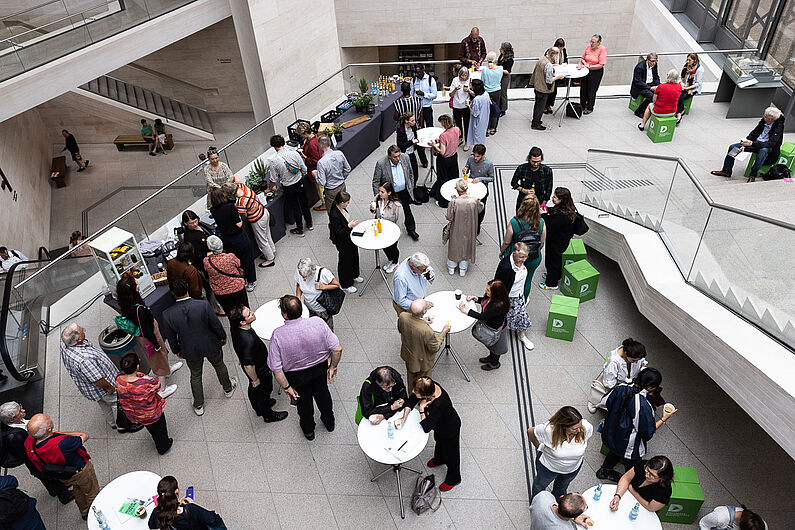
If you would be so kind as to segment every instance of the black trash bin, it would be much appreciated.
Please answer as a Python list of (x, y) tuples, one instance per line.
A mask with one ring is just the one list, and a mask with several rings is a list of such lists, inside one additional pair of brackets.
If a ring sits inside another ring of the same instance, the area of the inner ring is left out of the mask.
[(131, 351), (135, 351), (139, 359), (140, 365), (139, 370), (145, 374), (149, 373), (150, 367), (146, 353), (144, 348), (139, 345), (135, 337), (120, 329), (114, 324), (104, 329), (100, 334), (98, 340), (100, 347), (108, 356), (118, 369), (123, 355)]

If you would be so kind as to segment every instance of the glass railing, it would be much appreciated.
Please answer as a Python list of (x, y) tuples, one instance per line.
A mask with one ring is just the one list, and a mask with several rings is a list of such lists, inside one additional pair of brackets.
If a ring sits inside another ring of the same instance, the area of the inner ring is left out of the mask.
[(680, 158), (590, 149), (586, 166), (584, 203), (641, 225), (658, 233), (685, 280), (694, 287), (735, 312), (791, 348), (795, 350), (795, 278), (786, 272), (791, 268), (791, 248), (795, 248), (795, 225), (750, 212), (715, 203)]
[(84, 3), (80, 8), (70, 7), (65, 0), (58, 0), (24, 10), (0, 19), (2, 30), (0, 34), (0, 82), (69, 54), (82, 48), (190, 3), (196, 0), (172, 0), (165, 2), (154, 0), (98, 0), (86, 8)]

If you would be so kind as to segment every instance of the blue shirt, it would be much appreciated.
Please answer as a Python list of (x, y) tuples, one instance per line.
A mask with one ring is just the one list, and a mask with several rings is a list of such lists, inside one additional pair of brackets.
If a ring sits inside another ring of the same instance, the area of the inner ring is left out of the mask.
[[(412, 271), (409, 265), (409, 258), (406, 258), (393, 273), (393, 301), (403, 309), (408, 310), (410, 305), (414, 300), (425, 297), (426, 293), (426, 279), (423, 274), (417, 274)], [(433, 270), (430, 266), (427, 270)], [(428, 282), (433, 284), (433, 281)]]
[(422, 96), (422, 107), (425, 108), (431, 106), (437, 95), (437, 88), (435, 80), (427, 72), (422, 79), (413, 79), (411, 86), (411, 95), (417, 97), (416, 90), (420, 90), (425, 94)]
[(484, 67), (481, 71), (481, 79), (483, 82), (487, 92), (494, 92), (500, 90), (501, 86), (501, 82), (503, 75), (503, 69), (501, 66), (494, 69), (489, 69), (488, 67)]
[(765, 142), (769, 141), (769, 133), (772, 127), (772, 124), (765, 123), (763, 130), (756, 140), (758, 142)]
[(399, 161), (397, 165), (392, 164), (390, 160), (390, 167), (392, 172), (394, 192), (403, 191), (406, 187), (406, 182), (404, 173), (402, 165)]

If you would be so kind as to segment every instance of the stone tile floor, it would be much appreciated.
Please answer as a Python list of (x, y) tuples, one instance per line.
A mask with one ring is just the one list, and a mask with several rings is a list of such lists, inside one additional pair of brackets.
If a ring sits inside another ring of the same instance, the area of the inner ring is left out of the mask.
[[(598, 374), (604, 354), (630, 335), (648, 345), (650, 364), (662, 370), (666, 395), (681, 411), (655, 435), (649, 446), (650, 454), (667, 454), (675, 464), (697, 467), (705, 497), (702, 515), (716, 505), (744, 503), (763, 514), (771, 528), (786, 528), (795, 511), (779, 499), (795, 488), (793, 460), (679, 349), (638, 312), (617, 265), (592, 250), (588, 258), (601, 273), (598, 298), (582, 305), (576, 336), (572, 344), (543, 337), (549, 294), (534, 287), (528, 309), (535, 324), (529, 334), (537, 347), (526, 355), (533, 409), (525, 411), (517, 404), (512, 357), (499, 370), (484, 373), (477, 366), (482, 347), (467, 333), (456, 334), (452, 339), (474, 379), (468, 384), (450, 359), (442, 359), (433, 375), (449, 392), (462, 418), (462, 484), (445, 494), (439, 511), (400, 519), (395, 483), (388, 475), (373, 484), (368, 479), (385, 467), (369, 460), (358, 447), (353, 416), (358, 388), (374, 366), (388, 362), (402, 371), (394, 313), (384, 283), (376, 280), (362, 297), (348, 296), (334, 327), (344, 348), (337, 382), (331, 387), (338, 421), (334, 434), (319, 428), (314, 442), (307, 442), (300, 432), (295, 411), (280, 394), (277, 409), (291, 411), (288, 420), (265, 425), (252, 413), (242, 390), (225, 400), (212, 370), (205, 370), (206, 414), (201, 418), (192, 414), (187, 369), (174, 375), (179, 387), (166, 408), (170, 434), (177, 440), (169, 454), (157, 456), (147, 431), (122, 436), (106, 427), (98, 408), (84, 400), (59, 365), (56, 334), (49, 336), (45, 406), (60, 430), (84, 430), (93, 437), (86, 445), (94, 460), (101, 485), (136, 468), (176, 476), (183, 488), (193, 484), (199, 504), (219, 511), (230, 528), (358, 528), (375, 524), (383, 527), (528, 528), (530, 523), (525, 460), (535, 455), (525, 454), (519, 414), (531, 416), (531, 423), (541, 423), (562, 405), (575, 405), (594, 425), (602, 418), (588, 414), (585, 405), (590, 380)], [(531, 144), (540, 144), (549, 163), (583, 162), (588, 146), (682, 155), (699, 176), (719, 164), (727, 144), (751, 129), (755, 120), (723, 120), (723, 108), (700, 97), (672, 144), (652, 145), (636, 128), (623, 100), (600, 101), (595, 113), (578, 122), (569, 119), (543, 133), (528, 130), (532, 103), (514, 101), (496, 136), (487, 140), (488, 156), (498, 164), (515, 165), (523, 160)], [(431, 204), (414, 208), (421, 240), (415, 243), (403, 235), (398, 243), (403, 257), (418, 249), (428, 254), (440, 275), (430, 291), (459, 288), (470, 294), (480, 294), (496, 267), (499, 238), (493, 191), (476, 260), (465, 278), (444, 274), (445, 250), (439, 239), (445, 211)], [(250, 300), (253, 307), (294, 290), (292, 274), (299, 257), (309, 256), (325, 267), (335, 268), (336, 253), (326, 236), (322, 212), (314, 212), (317, 229), (305, 238), (286, 237), (278, 243), (277, 267), (257, 270), (261, 278)], [(82, 528), (75, 505), (60, 506), (24, 470), (17, 473), (24, 488), (39, 499), (39, 508), (49, 528)], [(386, 151), (386, 144), (362, 163), (348, 178), (353, 217), (366, 218), (374, 164)], [(93, 340), (112, 320), (113, 312), (98, 301), (77, 319)], [(594, 472), (601, 462), (599, 438), (594, 438), (572, 490), (583, 491), (596, 483)], [(579, 170), (556, 170), (556, 185), (569, 185), (576, 199), (582, 188)], [(246, 381), (229, 346), (224, 348), (228, 368)], [(509, 171), (502, 172), (502, 188), (509, 206), (513, 204)], [(372, 253), (361, 252), (362, 275), (369, 273), (374, 263)], [(419, 468), (432, 454), (433, 439), (412, 465)]]

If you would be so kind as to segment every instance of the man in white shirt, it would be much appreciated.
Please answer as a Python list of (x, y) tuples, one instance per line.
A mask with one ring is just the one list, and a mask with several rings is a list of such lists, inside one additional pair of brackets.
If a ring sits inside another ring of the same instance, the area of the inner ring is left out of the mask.
[[(14, 264), (25, 261), (29, 261), (27, 257), (20, 251), (12, 249), (10, 251), (7, 247), (3, 246), (0, 249), (0, 273), (4, 273), (8, 272)], [(21, 265), (16, 269), (25, 269), (27, 265)]]
[(642, 95), (644, 100), (635, 112), (635, 116), (642, 117), (647, 107), (652, 101), (654, 94), (654, 88), (660, 84), (657, 65), (657, 54), (652, 52), (647, 55), (646, 60), (638, 63), (634, 69), (630, 95), (633, 99)]
[(435, 79), (429, 74), (426, 73), (424, 65), (420, 64), (415, 66), (415, 76), (411, 83), (411, 95), (422, 97), (422, 110), (421, 115), (422, 119), (420, 122), (423, 127), (434, 127), (432, 104), (437, 95), (437, 87)]
[(590, 518), (582, 513), (587, 509), (587, 504), (583, 496), (577, 493), (569, 493), (561, 497), (557, 504), (553, 495), (547, 491), (543, 491), (533, 498), (531, 505), (531, 530), (571, 530), (576, 529), (577, 525), (588, 529), (587, 522)]

